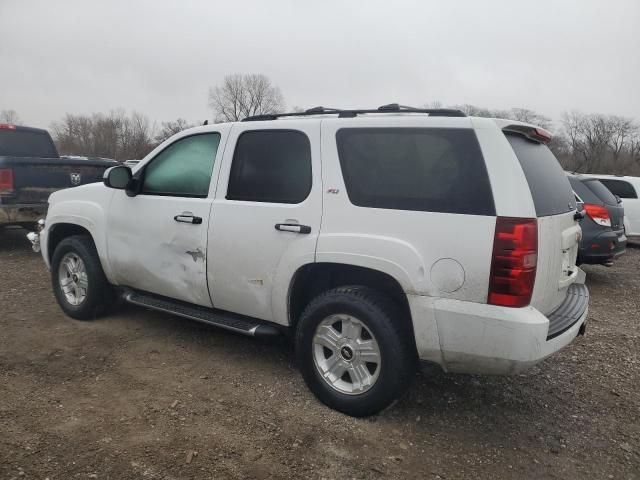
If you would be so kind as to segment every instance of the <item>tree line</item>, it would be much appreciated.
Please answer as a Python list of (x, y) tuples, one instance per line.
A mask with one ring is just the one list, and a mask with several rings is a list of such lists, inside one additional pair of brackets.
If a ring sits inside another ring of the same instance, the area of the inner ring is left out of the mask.
[[(506, 118), (535, 124), (553, 132), (553, 138), (549, 146), (565, 169), (578, 172), (640, 175), (640, 126), (635, 119), (623, 116), (576, 112), (564, 112), (557, 123), (541, 113), (525, 108), (513, 108), (506, 110), (491, 109), (468, 104), (445, 106), (459, 109), (471, 116)], [(51, 132), (61, 154), (95, 156), (124, 160), (141, 158), (163, 141), (178, 132), (195, 125), (182, 118), (157, 124), (141, 113), (133, 112), (129, 114), (121, 109), (103, 113), (94, 113), (90, 115), (67, 114), (60, 120), (51, 124)], [(238, 121), (249, 116), (282, 112), (285, 107), (284, 97), (279, 87), (273, 84), (269, 78), (261, 74), (235, 74), (224, 77), (222, 84), (209, 88), (208, 101), (215, 122)], [(14, 110), (1, 110), (0, 122), (19, 123), (21, 119)], [(440, 101), (432, 101), (423, 106), (430, 108), (445, 107)], [(294, 107), (293, 111), (303, 111), (298, 107)]]
[[(551, 119), (537, 112), (524, 108), (513, 108), (509, 110), (494, 110), (468, 105), (458, 105), (450, 108), (457, 108), (471, 116), (503, 118), (531, 123), (552, 131), (553, 136), (549, 146), (565, 169), (573, 172), (611, 174), (640, 175), (640, 126), (634, 119), (622, 116), (572, 111), (563, 113), (557, 125)], [(433, 102), (427, 106), (432, 107), (439, 102)]]

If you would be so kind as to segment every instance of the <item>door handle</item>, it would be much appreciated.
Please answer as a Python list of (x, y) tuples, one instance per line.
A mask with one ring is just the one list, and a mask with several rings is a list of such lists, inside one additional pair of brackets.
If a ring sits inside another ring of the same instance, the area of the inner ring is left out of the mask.
[(202, 224), (202, 218), (200, 217), (189, 214), (182, 214), (174, 216), (174, 220), (177, 222), (193, 224), (197, 225)]
[(291, 223), (279, 223), (275, 225), (275, 229), (279, 231), (283, 231), (296, 233), (303, 234), (307, 234), (311, 233), (311, 228), (310, 226)]

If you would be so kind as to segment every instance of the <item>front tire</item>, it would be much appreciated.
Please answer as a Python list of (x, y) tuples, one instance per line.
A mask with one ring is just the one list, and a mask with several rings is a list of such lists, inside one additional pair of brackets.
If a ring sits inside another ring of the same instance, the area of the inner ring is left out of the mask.
[(416, 362), (415, 345), (408, 322), (402, 316), (402, 312), (383, 294), (367, 287), (352, 286), (338, 288), (325, 292), (316, 298), (307, 306), (300, 319), (296, 334), (296, 353), (299, 366), (306, 383), (319, 400), (332, 408), (352, 416), (360, 417), (376, 414), (388, 406), (405, 391), (414, 375)]
[(90, 236), (84, 235), (66, 237), (56, 247), (52, 257), (51, 268), (52, 283), (55, 295), (59, 305), (68, 316), (80, 320), (91, 320), (97, 318), (116, 302), (113, 288), (108, 282), (103, 271), (96, 248)]

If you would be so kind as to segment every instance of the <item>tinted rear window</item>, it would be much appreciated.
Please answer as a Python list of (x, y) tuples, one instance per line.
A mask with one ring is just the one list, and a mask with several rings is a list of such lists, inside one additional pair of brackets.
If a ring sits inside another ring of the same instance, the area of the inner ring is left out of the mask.
[(561, 166), (547, 146), (527, 139), (523, 136), (518, 134), (506, 134), (509, 141), (522, 167), (531, 192), (535, 207), (537, 216), (541, 217), (565, 213), (575, 209), (576, 205), (571, 187)]
[(626, 181), (621, 180), (605, 179), (599, 179), (600, 182), (611, 191), (614, 195), (618, 195), (621, 199), (634, 199), (638, 198), (637, 193), (633, 185)]
[(300, 203), (306, 199), (312, 189), (312, 159), (309, 139), (303, 132), (291, 130), (261, 130), (257, 131), (247, 131), (241, 134), (238, 140), (234, 154), (226, 198), (232, 200), (239, 200), (257, 202), (290, 203), (295, 204)]
[(44, 132), (25, 131), (5, 129), (0, 129), (0, 156), (7, 156), (30, 157), (38, 157), (53, 158), (57, 157), (57, 153), (48, 134)]
[(610, 190), (606, 187), (598, 180), (584, 180), (584, 184), (603, 202), (609, 205), (616, 205), (618, 204), (617, 200)]
[(346, 128), (337, 131), (337, 143), (342, 172), (350, 201), (356, 206), (390, 209), (484, 215), (496, 215), (493, 198), (484, 161), (475, 133), (470, 129), (424, 128)]
[(586, 203), (599, 204), (604, 203), (597, 197), (595, 193), (590, 190), (581, 180), (581, 179), (575, 176), (568, 176), (572, 188), (582, 202)]

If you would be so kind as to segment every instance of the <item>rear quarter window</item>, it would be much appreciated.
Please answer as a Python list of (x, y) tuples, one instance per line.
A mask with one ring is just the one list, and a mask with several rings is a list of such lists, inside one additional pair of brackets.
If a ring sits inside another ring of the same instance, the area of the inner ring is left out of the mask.
[(483, 157), (475, 133), (470, 129), (424, 128), (342, 128), (337, 133), (337, 143), (339, 158), (347, 192), (351, 203), (360, 207), (482, 215), (495, 215), (494, 201)]
[(546, 145), (530, 140), (519, 134), (506, 133), (505, 134), (513, 149), (525, 174), (534, 203), (537, 217), (541, 217), (562, 214), (576, 209), (576, 202), (570, 185), (562, 168), (556, 158)]
[(584, 180), (584, 184), (604, 203), (610, 205), (616, 205), (618, 204), (617, 200), (614, 195), (609, 189), (598, 180), (592, 179)]
[(626, 181), (621, 180), (607, 179), (602, 179), (602, 178), (598, 180), (613, 193), (623, 199), (638, 199), (637, 193), (633, 185)]
[(601, 204), (602, 202), (582, 181), (580, 178), (574, 176), (570, 176), (569, 179), (571, 186), (576, 194), (582, 202), (586, 203), (597, 204)]

